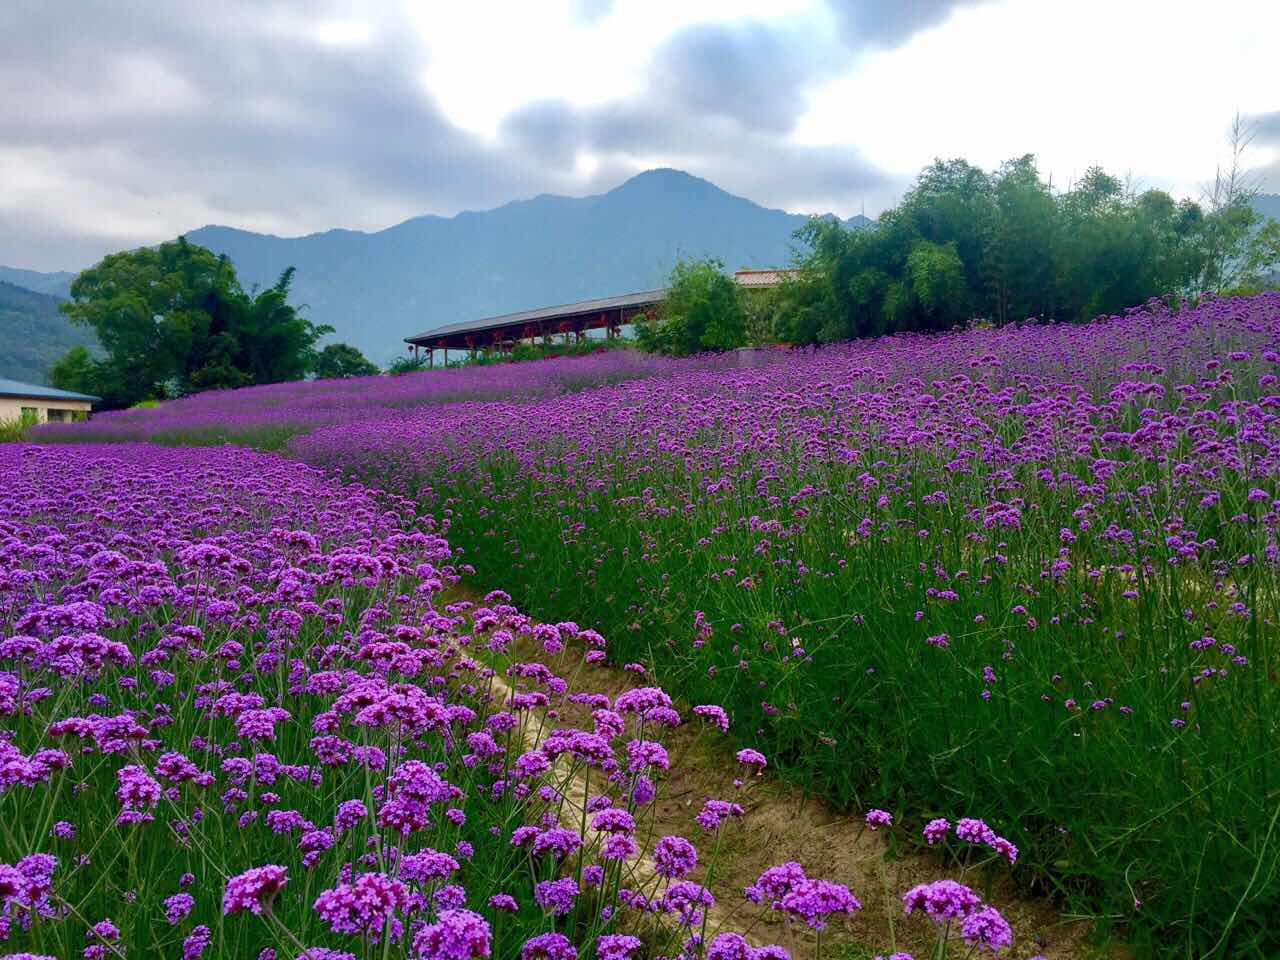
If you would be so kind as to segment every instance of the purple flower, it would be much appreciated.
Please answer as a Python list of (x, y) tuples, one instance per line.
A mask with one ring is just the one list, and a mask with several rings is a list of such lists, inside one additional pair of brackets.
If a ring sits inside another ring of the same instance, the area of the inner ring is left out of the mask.
[(1018, 848), (1012, 842), (1001, 836), (995, 836), (990, 844), (991, 849), (1005, 858), (1010, 865), (1016, 864), (1019, 853)]
[(730, 722), (727, 714), (722, 707), (712, 704), (694, 706), (693, 713), (724, 732), (729, 729)]
[(957, 837), (971, 843), (989, 845), (996, 835), (983, 820), (971, 818), (962, 818), (956, 822), (955, 830)]
[(591, 821), (591, 828), (599, 832), (633, 834), (636, 827), (634, 818), (629, 812), (620, 808), (606, 808), (595, 814)]
[(538, 905), (555, 916), (562, 916), (570, 912), (579, 893), (578, 883), (572, 878), (567, 877), (557, 880), (542, 881), (535, 885), (534, 898)]
[(212, 941), (210, 928), (205, 925), (197, 925), (183, 941), (182, 946), (182, 954), (183, 960), (199, 960)]
[(719, 829), (726, 819), (733, 817), (744, 817), (744, 808), (739, 804), (720, 800), (708, 799), (699, 814), (694, 819), (707, 833), (712, 833)]
[(740, 934), (729, 932), (719, 934), (712, 939), (706, 951), (706, 960), (753, 960), (754, 952), (749, 943)]
[(549, 855), (561, 860), (577, 851), (582, 845), (582, 837), (574, 831), (563, 828), (557, 827), (542, 832), (533, 841), (532, 852), (535, 857)]
[(518, 903), (511, 895), (504, 893), (499, 893), (489, 897), (487, 902), (492, 909), (504, 912), (514, 913), (518, 911)]
[(577, 960), (577, 951), (563, 934), (552, 932), (537, 935), (527, 940), (522, 947), (520, 953), (520, 960)]
[(634, 773), (653, 768), (664, 770), (669, 769), (669, 760), (667, 752), (661, 744), (651, 741), (631, 740), (626, 745), (626, 750), (628, 757), (628, 770)]
[(981, 951), (988, 951), (993, 953), (1012, 945), (1013, 938), (1010, 926), (994, 907), (984, 906), (965, 917), (961, 924), (961, 934), (964, 940)]
[(460, 869), (458, 861), (449, 855), (427, 848), (417, 852), (402, 856), (399, 863), (399, 876), (408, 881), (425, 882), (447, 878)]
[(601, 935), (597, 941), (596, 957), (600, 960), (629, 960), (642, 946), (642, 941), (633, 935)]
[(944, 838), (950, 830), (951, 826), (950, 822), (944, 818), (936, 818), (927, 823), (923, 830), (923, 836), (927, 843), (931, 845)]
[(368, 816), (368, 811), (363, 802), (354, 799), (341, 802), (335, 815), (335, 825), (341, 830), (349, 829)]
[(756, 904), (768, 903), (773, 909), (780, 909), (782, 898), (797, 884), (806, 879), (803, 868), (796, 862), (792, 861), (768, 868), (760, 874), (755, 884), (744, 888), (744, 897)]
[(904, 911), (907, 915), (921, 908), (937, 922), (968, 916), (982, 905), (981, 898), (968, 887), (949, 878), (915, 886), (903, 896)]
[(275, 865), (267, 865), (253, 868), (229, 879), (225, 888), (223, 900), (223, 913), (228, 914), (246, 910), (258, 915), (269, 908), (275, 897), (288, 881), (286, 868)]
[(636, 777), (632, 791), (632, 800), (639, 806), (643, 806), (653, 801), (656, 796), (656, 789), (652, 781), (646, 776), (642, 774)]
[(338, 884), (321, 892), (312, 907), (333, 932), (354, 935), (379, 934), (395, 912), (405, 909), (409, 902), (409, 890), (402, 882), (380, 873), (365, 873), (357, 876), (353, 882)]
[(715, 904), (715, 898), (711, 893), (699, 884), (686, 880), (682, 880), (671, 884), (663, 898), (664, 907), (675, 914), (682, 926), (692, 928), (701, 922), (705, 909)]
[(804, 920), (809, 927), (820, 930), (824, 928), (827, 917), (837, 912), (849, 914), (861, 909), (861, 904), (846, 886), (829, 881), (806, 878), (794, 884), (781, 899), (781, 908), (784, 912)]
[(491, 932), (488, 922), (478, 914), (468, 910), (455, 909), (441, 911), (436, 923), (425, 925), (413, 939), (413, 954), (421, 960), (474, 960), (491, 956)]
[(432, 895), (432, 900), (440, 910), (460, 909), (465, 903), (467, 893), (462, 886), (457, 884), (447, 884), (436, 890)]
[(664, 836), (656, 842), (653, 852), (656, 874), (669, 879), (677, 879), (685, 877), (696, 868), (698, 860), (696, 848), (687, 839), (677, 836)]
[(179, 893), (166, 898), (163, 903), (167, 922), (175, 926), (190, 913), (194, 907), (195, 901), (191, 895), (184, 893)]
[(893, 822), (893, 817), (889, 812), (879, 809), (871, 809), (865, 816), (864, 821), (867, 826), (874, 830), (882, 826), (891, 826)]
[(161, 785), (152, 778), (144, 767), (134, 764), (117, 769), (118, 788), (115, 795), (123, 808), (130, 809), (141, 807), (153, 808), (159, 801), (162, 793)]

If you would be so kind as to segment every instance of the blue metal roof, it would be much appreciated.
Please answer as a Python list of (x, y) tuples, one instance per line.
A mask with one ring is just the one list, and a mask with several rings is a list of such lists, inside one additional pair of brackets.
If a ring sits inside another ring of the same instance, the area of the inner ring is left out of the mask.
[(0, 378), (0, 396), (46, 399), (76, 400), (94, 402), (101, 400), (100, 397), (22, 382), (10, 379)]

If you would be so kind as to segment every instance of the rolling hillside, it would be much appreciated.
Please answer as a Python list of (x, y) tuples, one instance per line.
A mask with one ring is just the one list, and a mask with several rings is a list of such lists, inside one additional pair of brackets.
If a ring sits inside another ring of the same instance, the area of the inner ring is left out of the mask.
[(58, 310), (59, 298), (40, 293), (0, 280), (0, 376), (37, 384), (46, 384), (49, 367), (72, 346), (84, 345), (96, 350), (97, 342), (92, 330), (71, 324)]

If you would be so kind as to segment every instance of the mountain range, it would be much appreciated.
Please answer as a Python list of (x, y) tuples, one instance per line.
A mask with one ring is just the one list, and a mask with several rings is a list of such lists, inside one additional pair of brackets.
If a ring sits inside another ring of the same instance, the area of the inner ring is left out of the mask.
[[(0, 378), (9, 378), (30, 383), (45, 384), (51, 365), (73, 346), (83, 345), (97, 351), (96, 335), (87, 328), (73, 324), (59, 312), (58, 305), (62, 297), (39, 292), (4, 280), (11, 272), (31, 273), (0, 268)], [(68, 283), (73, 274), (65, 274)]]
[[(288, 266), (297, 267), (291, 302), (305, 305), (309, 319), (335, 327), (332, 339), (351, 343), (380, 365), (404, 351), (403, 337), (457, 321), (659, 287), (680, 256), (717, 256), (728, 269), (783, 265), (791, 259), (794, 232), (807, 217), (764, 207), (724, 191), (708, 181), (677, 170), (659, 169), (639, 174), (604, 194), (579, 198), (545, 194), (486, 211), (461, 213), (453, 217), (421, 216), (373, 233), (339, 229), (298, 237), (282, 237), (211, 224), (187, 233), (189, 240), (230, 256), (245, 287), (272, 285)], [(0, 280), (52, 297), (66, 297), (73, 272), (43, 273), (0, 266)], [(1280, 195), (1260, 196), (1256, 208), (1280, 221)], [(9, 376), (10, 339), (0, 325), (0, 376)], [(873, 221), (860, 216), (843, 222), (850, 226), (867, 226)]]
[(31, 270), (0, 266), (0, 281), (30, 291), (61, 299), (68, 298), (70, 285), (77, 274), (73, 272), (61, 271), (47, 273)]
[(211, 225), (187, 233), (188, 239), (231, 258), (244, 285), (270, 285), (291, 264), (297, 268), (292, 301), (306, 305), (309, 319), (335, 327), (335, 339), (347, 341), (380, 364), (404, 351), (403, 337), (459, 321), (662, 286), (679, 256), (716, 256), (730, 269), (782, 265), (790, 260), (792, 235), (807, 217), (767, 208), (728, 193), (705, 180), (675, 170), (659, 169), (640, 174), (604, 194), (580, 198), (545, 194), (482, 212), (465, 212), (453, 217), (422, 216), (371, 234), (341, 229), (297, 238), (284, 238)]

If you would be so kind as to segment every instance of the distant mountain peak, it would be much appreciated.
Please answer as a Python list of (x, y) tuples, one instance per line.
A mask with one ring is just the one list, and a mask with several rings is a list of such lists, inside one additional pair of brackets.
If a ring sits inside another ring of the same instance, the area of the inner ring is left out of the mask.
[(677, 168), (667, 167), (658, 167), (643, 171), (634, 175), (613, 189), (620, 189), (632, 184), (643, 183), (690, 183), (703, 184), (715, 187), (710, 181)]
[(373, 233), (335, 231), (294, 238), (278, 238), (222, 227), (205, 227), (187, 234), (190, 239), (232, 259), (244, 285), (269, 285), (290, 265), (296, 266), (295, 300), (307, 304), (310, 319), (336, 327), (334, 339), (352, 343), (378, 363), (404, 352), (403, 337), (448, 324), (519, 310), (660, 287), (680, 257), (713, 256), (730, 266), (779, 267), (791, 262), (793, 232), (808, 218), (762, 207), (725, 191), (705, 179), (671, 167), (640, 172), (603, 194), (578, 198), (545, 194), (485, 211), (466, 212), (450, 218), (424, 215)]

